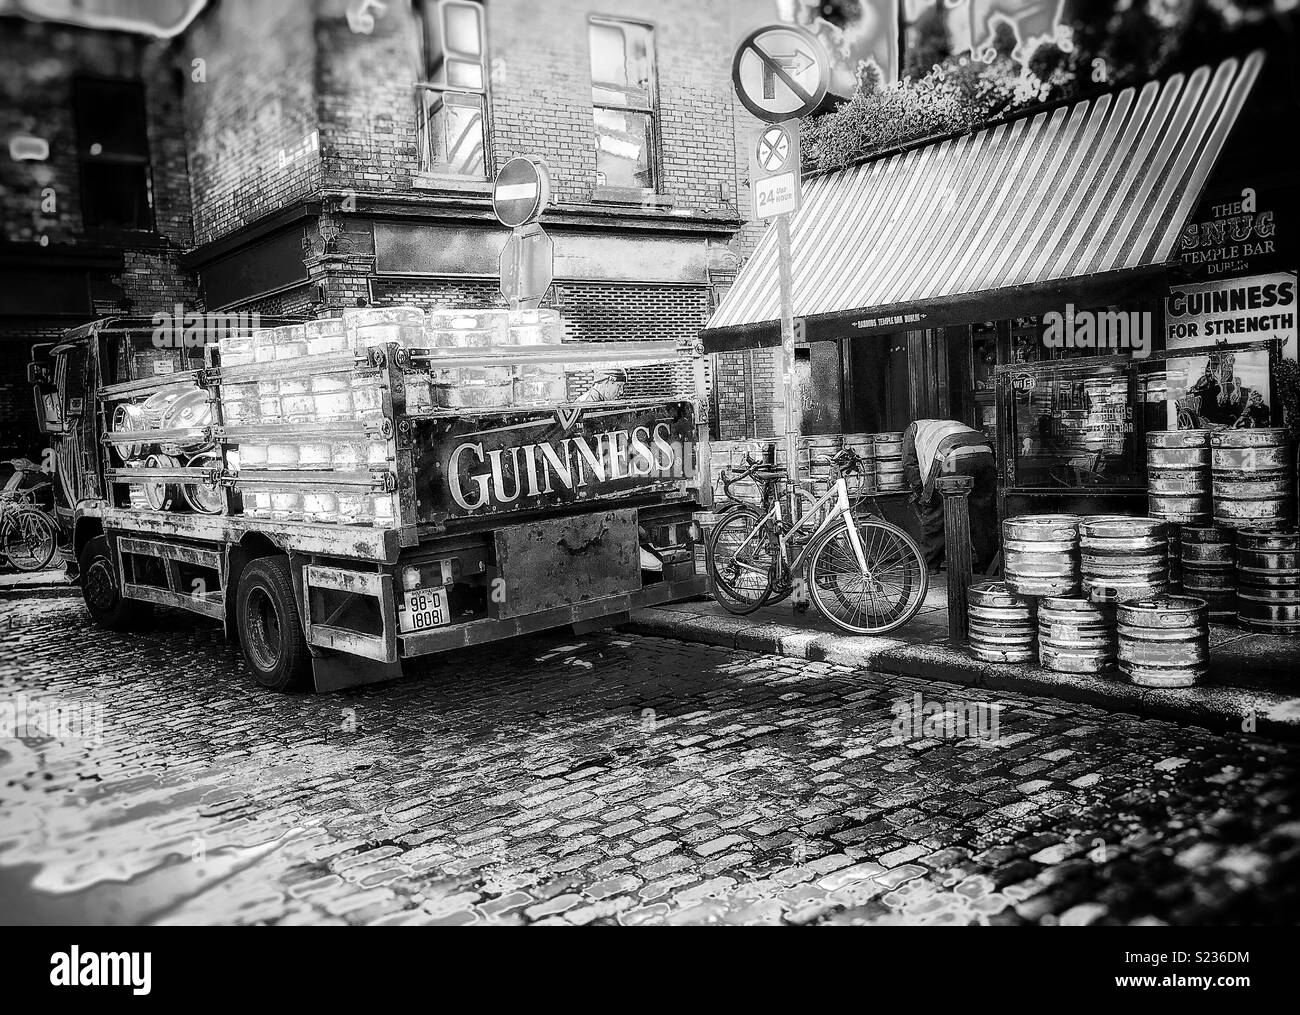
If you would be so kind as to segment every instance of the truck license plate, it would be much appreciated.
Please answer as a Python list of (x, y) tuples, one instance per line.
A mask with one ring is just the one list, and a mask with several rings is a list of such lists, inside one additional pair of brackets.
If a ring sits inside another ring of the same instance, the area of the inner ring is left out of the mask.
[(441, 588), (411, 590), (404, 593), (403, 609), (399, 614), (399, 629), (401, 633), (413, 633), (449, 624), (450, 620), (446, 590)]

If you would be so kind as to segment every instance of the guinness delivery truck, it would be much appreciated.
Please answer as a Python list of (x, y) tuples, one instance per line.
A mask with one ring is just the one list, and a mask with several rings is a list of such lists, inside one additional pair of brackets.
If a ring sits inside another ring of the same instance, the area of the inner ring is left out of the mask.
[[(54, 448), (60, 517), (71, 532), (86, 606), (95, 622), (118, 631), (145, 624), (155, 606), (187, 610), (219, 621), (238, 641), (251, 672), (266, 687), (279, 690), (309, 683), (322, 692), (397, 676), (403, 660), (562, 625), (589, 627), (618, 620), (637, 607), (699, 594), (706, 587), (694, 564), (700, 533), (692, 513), (710, 504), (699, 351), (665, 342), (561, 342), (559, 317), (548, 310), (423, 310), (401, 307), (359, 309), (312, 322), (161, 313), (148, 320), (111, 319), (75, 328), (54, 345), (38, 346), (30, 370), (41, 426)], [(628, 397), (624, 379), (648, 367), (678, 386), (674, 397)]]

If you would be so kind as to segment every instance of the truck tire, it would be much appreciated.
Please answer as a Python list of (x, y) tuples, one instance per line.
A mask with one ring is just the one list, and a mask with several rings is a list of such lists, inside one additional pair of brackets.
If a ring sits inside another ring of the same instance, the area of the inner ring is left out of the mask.
[(154, 615), (150, 604), (122, 597), (115, 563), (107, 537), (100, 535), (90, 539), (82, 549), (78, 562), (79, 578), (86, 607), (92, 618), (99, 625), (114, 631), (136, 630), (147, 625)]
[(267, 689), (280, 692), (300, 689), (308, 685), (310, 658), (293, 589), (288, 561), (283, 555), (256, 558), (243, 568), (236, 596), (235, 619), (243, 655), (257, 682)]

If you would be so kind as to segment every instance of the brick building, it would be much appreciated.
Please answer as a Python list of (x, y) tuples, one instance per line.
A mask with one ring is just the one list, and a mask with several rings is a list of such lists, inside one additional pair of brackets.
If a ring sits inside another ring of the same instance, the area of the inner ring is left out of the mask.
[(192, 274), (179, 267), (179, 255), (193, 245), (181, 83), (169, 43), (134, 33), (37, 22), (15, 17), (0, 17), (0, 298), (0, 455), (37, 454), (32, 395), (24, 377), (29, 346), (36, 341), (49, 341), (66, 328), (101, 315), (154, 312), (178, 300), (192, 306), (198, 296)]
[[(506, 234), (492, 218), (489, 180), (515, 154), (540, 155), (551, 169), (555, 202), (543, 221), (556, 246), (555, 281), (546, 303), (560, 309), (572, 338), (695, 337), (754, 243), (754, 226), (747, 226), (749, 117), (734, 99), (728, 74), (731, 49), (750, 27), (776, 17), (776, 3), (676, 0), (647, 8), (630, 0), (389, 0), (298, 0), (281, 4), (222, 0), (202, 8), (170, 37), (0, 15), (4, 138), (34, 137), (49, 145), (44, 159), (0, 159), (0, 339), (12, 353), (0, 365), (0, 449), (34, 450), (23, 366), (29, 345), (94, 316), (186, 308), (317, 314), (366, 305), (497, 303), (498, 252)], [(715, 414), (736, 437), (771, 427), (774, 377), (768, 354), (726, 356)], [(632, 392), (659, 390), (667, 379), (651, 369), (631, 379)]]

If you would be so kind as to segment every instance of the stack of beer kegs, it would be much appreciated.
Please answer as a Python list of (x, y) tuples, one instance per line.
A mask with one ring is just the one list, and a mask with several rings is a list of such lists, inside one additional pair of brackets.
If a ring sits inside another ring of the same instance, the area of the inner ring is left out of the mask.
[(903, 434), (899, 432), (883, 432), (874, 435), (874, 457), (877, 489), (883, 493), (904, 491), (908, 488), (904, 479), (902, 457)]
[(1005, 582), (978, 582), (968, 586), (969, 648), (973, 656), (981, 661), (1006, 663), (1031, 662), (1035, 656), (1035, 638), (1036, 630), (1029, 601), (1013, 592)]
[(1252, 630), (1281, 635), (1300, 635), (1300, 529), (1279, 526), (1239, 529), (1236, 534), (1237, 619), (1241, 626)]
[(1079, 522), (1082, 589), (1086, 596), (1096, 602), (1116, 603), (1152, 597), (1166, 592), (1168, 583), (1168, 539), (1166, 523), (1158, 519), (1111, 515), (1086, 516)]
[(1237, 614), (1235, 583), (1235, 551), (1232, 531), (1215, 525), (1184, 525), (1181, 529), (1181, 563), (1182, 589), (1185, 594), (1204, 600), (1207, 604), (1209, 618), (1213, 620), (1231, 620)]
[(1210, 522), (1212, 515), (1210, 445), (1210, 431), (1201, 429), (1193, 430), (1149, 432), (1146, 437), (1149, 508), (1150, 516), (1167, 522), (1168, 541), (1169, 581), (1171, 589), (1177, 589), (1181, 583), (1181, 526), (1185, 524), (1204, 525)]
[(1295, 478), (1292, 452), (1287, 431), (1282, 428), (1257, 428), (1253, 429), (1226, 429), (1214, 433), (1211, 438), (1212, 478), (1214, 521), (1222, 526), (1234, 529), (1264, 525), (1286, 524), (1295, 520)]

